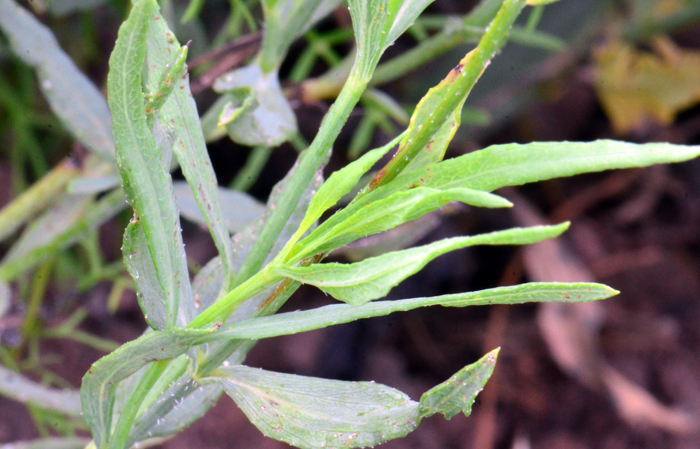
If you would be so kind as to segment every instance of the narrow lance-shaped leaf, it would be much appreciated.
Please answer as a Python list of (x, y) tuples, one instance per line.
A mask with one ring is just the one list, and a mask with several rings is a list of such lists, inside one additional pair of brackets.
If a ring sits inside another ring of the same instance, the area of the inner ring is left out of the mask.
[[(396, 155), (371, 183), (371, 189), (387, 183), (406, 170), (416, 169), (441, 159), (444, 148), (431, 149), (431, 145), (446, 145), (451, 139), (454, 130), (458, 125), (459, 119), (458, 114), (467, 96), (493, 57), (505, 44), (510, 28), (525, 5), (525, 0), (505, 0), (496, 16), (476, 48), (465, 57), (447, 76), (439, 85), (430, 90), (418, 106), (411, 120), (409, 131)], [(433, 144), (429, 143), (433, 139)], [(434, 152), (426, 155), (430, 151)]]
[(89, 442), (89, 439), (85, 438), (71, 437), (51, 437), (45, 438), (12, 443), (8, 443), (0, 445), (0, 449), (84, 449)]
[(292, 334), (313, 330), (366, 318), (387, 315), (396, 312), (412, 310), (418, 308), (438, 305), (446, 307), (461, 307), (500, 304), (520, 304), (532, 302), (584, 302), (603, 299), (619, 294), (616, 290), (602, 284), (586, 283), (529, 283), (511, 287), (504, 287), (473, 292), (390, 301), (377, 301), (358, 306), (343, 304), (335, 304), (307, 311), (289, 312), (266, 317), (252, 318), (216, 332), (209, 337), (213, 340), (226, 339), (260, 339)]
[(36, 69), (39, 80), (39, 85), (56, 115), (60, 118), (65, 127), (85, 146), (106, 161), (114, 164), (114, 147), (112, 136), (110, 113), (104, 98), (92, 82), (78, 69), (70, 58), (60, 47), (52, 32), (12, 0), (0, 0), (0, 28), (7, 36), (15, 54), (26, 63)]
[(60, 413), (75, 417), (81, 416), (81, 403), (79, 391), (74, 390), (50, 388), (36, 383), (28, 379), (22, 375), (0, 365), (0, 394), (1, 394), (26, 404), (31, 404), (46, 409), (56, 411)]
[(448, 420), (462, 411), (466, 417), (470, 415), (472, 406), (477, 395), (481, 392), (494, 370), (499, 349), (495, 349), (476, 362), (463, 368), (446, 381), (423, 394), (420, 401), (420, 414), (422, 418), (431, 416), (437, 413), (443, 414)]
[[(185, 177), (192, 188), (197, 203), (211, 234), (222, 260), (225, 276), (224, 288), (228, 290), (233, 274), (232, 264), (234, 256), (218, 193), (218, 183), (209, 158), (196, 106), (189, 89), (189, 79), (185, 65), (183, 74), (174, 78), (171, 84), (172, 91), (165, 102), (157, 113), (162, 126), (172, 130), (176, 135), (173, 148)], [(166, 68), (173, 70), (178, 66), (172, 64), (168, 67), (170, 55), (181, 55), (184, 51), (160, 14), (156, 14), (152, 20), (147, 36), (147, 59), (149, 67), (148, 83), (149, 89), (153, 89), (158, 80), (159, 72)], [(184, 63), (184, 59), (176, 59), (177, 63)], [(155, 0), (149, 0), (157, 8)], [(165, 81), (166, 87), (168, 82), (167, 77)]]
[[(297, 231), (288, 242), (287, 247), (291, 248), (298, 240), (322, 215), (327, 210), (332, 207), (358, 183), (363, 175), (382, 157), (392, 148), (398, 143), (403, 135), (399, 135), (389, 143), (381, 147), (368, 152), (360, 158), (332, 174), (323, 184), (318, 190), (311, 200), (304, 218)], [(283, 249), (282, 254), (287, 253)]]
[(108, 80), (109, 103), (112, 114), (118, 166), (123, 179), (125, 192), (143, 228), (160, 287), (166, 302), (167, 326), (174, 326), (177, 320), (182, 290), (189, 290), (189, 281), (178, 216), (169, 175), (162, 165), (155, 139), (147, 125), (144, 111), (141, 74), (146, 52), (146, 34), (155, 12), (154, 3), (150, 0), (134, 1), (130, 15), (120, 28), (118, 38), (111, 56)]
[(495, 145), (400, 176), (393, 182), (364, 197), (363, 201), (374, 201), (410, 186), (421, 185), (433, 188), (441, 188), (466, 187), (486, 191), (490, 191), (506, 186), (515, 186), (543, 180), (613, 169), (636, 168), (663, 163), (683, 162), (700, 156), (700, 146), (686, 146), (663, 143), (635, 144), (609, 140), (600, 140), (592, 142), (538, 142), (527, 144), (515, 144)]
[(83, 416), (91, 430), (97, 449), (105, 448), (110, 438), (113, 408), (115, 401), (116, 388), (121, 381), (135, 373), (150, 362), (175, 358), (183, 354), (194, 344), (213, 330), (198, 330), (183, 328), (173, 328), (165, 330), (150, 332), (135, 340), (125, 344), (110, 354), (102, 358), (91, 367), (83, 378), (80, 394), (82, 401)]
[(264, 435), (300, 448), (314, 449), (324, 447), (371, 447), (386, 441), (404, 436), (414, 430), (419, 422), (419, 404), (403, 393), (387, 386), (371, 382), (348, 382), (307, 377), (271, 372), (244, 366), (221, 368), (215, 372), (216, 377), (207, 378), (206, 381), (219, 383), (249, 418)]
[(510, 202), (499, 196), (476, 190), (460, 188), (442, 190), (420, 187), (394, 193), (387, 198), (364, 205), (364, 200), (355, 203), (355, 205), (342, 210), (326, 221), (307, 237), (296, 245), (287, 260), (297, 261), (314, 254), (334, 249), (366, 236), (391, 229), (406, 222), (416, 219), (453, 201), (457, 201), (481, 207), (512, 207)]
[(395, 286), (424, 267), (429, 262), (435, 258), (448, 252), (474, 245), (522, 245), (534, 243), (545, 239), (557, 237), (569, 227), (568, 222), (555, 226), (539, 226), (527, 228), (518, 228), (467, 237), (457, 237), (443, 240), (419, 247), (389, 253), (352, 264), (327, 263), (303, 267), (279, 267), (274, 272), (291, 278), (303, 283), (315, 286), (337, 299), (353, 305), (360, 305), (372, 300), (383, 297)]

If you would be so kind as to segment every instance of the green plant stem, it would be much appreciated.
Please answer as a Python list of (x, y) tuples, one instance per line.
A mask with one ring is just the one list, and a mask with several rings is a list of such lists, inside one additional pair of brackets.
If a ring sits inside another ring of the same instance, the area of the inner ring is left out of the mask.
[(250, 154), (244, 166), (236, 176), (230, 186), (231, 189), (243, 191), (249, 190), (258, 179), (270, 156), (273, 148), (267, 147), (257, 147), (252, 149)]
[(324, 119), (316, 137), (310, 146), (301, 157), (295, 173), (291, 178), (280, 200), (267, 221), (260, 235), (234, 280), (234, 285), (239, 285), (248, 279), (261, 268), (274, 243), (289, 219), (303, 193), (313, 178), (316, 172), (327, 159), (332, 146), (351, 112), (359, 100), (367, 85), (369, 80), (351, 75), (337, 99)]
[(43, 301), (51, 276), (56, 260), (52, 259), (42, 265), (37, 271), (34, 276), (32, 284), (32, 292), (22, 326), (22, 334), (25, 340), (36, 334), (36, 330), (38, 318), (39, 309)]
[(111, 438), (108, 445), (109, 449), (124, 449), (129, 435), (130, 430), (143, 401), (153, 386), (168, 366), (169, 361), (158, 361), (150, 365), (134, 390), (129, 397), (124, 407), (121, 412)]

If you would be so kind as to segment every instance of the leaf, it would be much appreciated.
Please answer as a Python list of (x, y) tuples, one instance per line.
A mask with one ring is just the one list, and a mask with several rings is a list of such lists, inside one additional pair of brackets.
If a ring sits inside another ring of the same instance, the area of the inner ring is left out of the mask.
[(147, 364), (151, 362), (171, 359), (182, 355), (194, 344), (213, 330), (198, 330), (186, 328), (171, 328), (166, 330), (149, 332), (136, 340), (126, 343), (115, 351), (99, 360), (90, 368), (83, 378), (81, 392), (83, 416), (91, 431), (97, 448), (104, 448), (109, 440), (112, 421), (112, 416), (117, 386), (120, 382), (138, 371)]
[(36, 383), (28, 379), (22, 375), (0, 365), (0, 393), (8, 397), (26, 404), (31, 404), (49, 410), (55, 411), (70, 416), (77, 417), (81, 417), (81, 402), (79, 393), (75, 390), (50, 388)]
[(261, 65), (265, 73), (276, 72), (278, 71), (292, 43), (310, 29), (312, 25), (327, 15), (341, 4), (341, 0), (281, 0), (269, 1), (263, 0), (262, 3), (265, 22), (263, 41), (260, 56)]
[[(195, 200), (221, 257), (226, 278), (224, 287), (228, 288), (233, 274), (232, 265), (234, 256), (226, 223), (219, 196), (218, 183), (209, 158), (196, 105), (191, 95), (186, 68), (178, 69), (178, 64), (184, 63), (184, 58), (176, 59), (176, 64), (172, 62), (173, 55), (186, 55), (185, 47), (181, 47), (168, 27), (166, 21), (159, 13), (152, 19), (147, 36), (147, 63), (151, 70), (148, 77), (147, 84), (152, 93), (170, 89), (170, 94), (157, 113), (158, 120), (164, 128), (174, 135), (173, 149), (185, 177), (192, 188)], [(157, 11), (158, 6), (154, 0), (149, 0)], [(169, 81), (173, 71), (176, 76)], [(158, 72), (163, 73), (157, 78)], [(184, 76), (179, 74), (184, 70)]]
[(0, 449), (82, 449), (86, 447), (90, 441), (88, 438), (67, 437), (51, 437), (12, 443), (7, 443), (0, 445)]
[[(45, 213), (44, 216), (35, 221), (32, 226), (25, 231), (26, 239), (22, 237), (7, 255), (0, 265), (0, 280), (10, 281), (22, 273), (41, 263), (51, 257), (59, 251), (64, 250), (82, 238), (89, 232), (99, 227), (126, 207), (124, 193), (120, 190), (115, 190), (96, 202), (85, 207), (83, 214), (72, 215), (72, 223), (62, 224), (62, 230), (48, 239), (42, 236), (41, 228), (45, 230), (56, 223), (51, 223), (55, 215), (59, 216), (58, 223), (62, 215), (56, 214), (55, 209), (65, 207), (60, 203)], [(26, 242), (18, 246), (22, 240)]]
[[(248, 224), (260, 218), (265, 213), (265, 206), (246, 193), (221, 187), (218, 187), (218, 191), (219, 201), (222, 207), (222, 213), (226, 228), (231, 232), (235, 232), (240, 230)], [(192, 190), (187, 182), (181, 181), (174, 181), (173, 185), (180, 215), (198, 224), (207, 225), (197, 204)]]
[(460, 123), (461, 110), (468, 95), (494, 56), (505, 44), (510, 28), (524, 6), (524, 0), (505, 0), (476, 48), (467, 54), (455, 68), (451, 70), (443, 81), (429, 91), (417, 106), (411, 119), (408, 131), (395, 156), (370, 184), (371, 189), (390, 181), (400, 174), (430, 165), (441, 160), (447, 147)]
[[(155, 10), (155, 3), (150, 0), (135, 1), (130, 15), (120, 28), (118, 38), (110, 59), (110, 69), (108, 78), (109, 104), (113, 119), (117, 161), (124, 183), (125, 193), (143, 227), (149, 251), (165, 301), (168, 328), (176, 324), (182, 289), (189, 290), (189, 279), (179, 222), (169, 174), (161, 164), (161, 156), (152, 133), (147, 126), (143, 103), (141, 72), (145, 60), (147, 31)], [(148, 254), (139, 253), (139, 257), (148, 257)]]
[(651, 116), (663, 125), (670, 125), (678, 113), (700, 102), (700, 51), (677, 48), (669, 39), (656, 40), (660, 51), (656, 53), (640, 51), (629, 45), (616, 41), (598, 49), (593, 53), (596, 66), (596, 92), (617, 134), (625, 134), (642, 125)]
[(11, 305), (12, 293), (10, 288), (7, 283), (0, 280), (0, 319), (6, 314), (9, 309)]
[(312, 198), (305, 215), (297, 231), (292, 237), (287, 245), (290, 249), (298, 240), (322, 215), (325, 211), (332, 207), (358, 183), (363, 175), (380, 159), (392, 148), (398, 143), (402, 136), (400, 135), (382, 147), (381, 147), (368, 152), (360, 158), (333, 173), (323, 184)]
[(496, 145), (405, 174), (364, 196), (361, 201), (375, 201), (416, 185), (439, 189), (459, 187), (490, 191), (506, 186), (515, 186), (544, 180), (612, 169), (635, 168), (662, 163), (682, 162), (700, 156), (700, 146), (684, 146), (665, 143), (635, 144), (609, 140), (600, 140), (592, 142), (536, 142), (528, 144), (514, 144)]
[(568, 228), (568, 222), (557, 226), (539, 226), (527, 228), (518, 228), (467, 237), (457, 237), (443, 240), (419, 247), (389, 253), (352, 264), (329, 263), (312, 265), (307, 267), (278, 267), (273, 272), (319, 288), (337, 299), (352, 305), (361, 305), (369, 301), (383, 297), (395, 286), (420, 270), (433, 259), (450, 251), (474, 245), (525, 245), (558, 236)]
[(446, 307), (463, 307), (481, 305), (506, 304), (521, 304), (531, 302), (584, 302), (604, 299), (620, 293), (607, 286), (593, 283), (529, 283), (510, 287), (503, 287), (473, 292), (390, 301), (377, 301), (358, 306), (343, 304), (336, 304), (305, 311), (289, 312), (266, 317), (252, 318), (222, 329), (211, 335), (211, 339), (259, 339), (299, 333), (366, 318), (388, 315), (395, 312), (412, 310), (417, 308), (438, 305)]
[(57, 197), (63, 193), (66, 185), (79, 174), (78, 168), (69, 160), (58, 165), (9, 204), (0, 210), (0, 241), (11, 235), (35, 214), (54, 202)]
[(371, 447), (386, 441), (404, 436), (414, 430), (419, 422), (419, 405), (402, 392), (389, 387), (371, 382), (348, 382), (322, 379), (271, 372), (242, 366), (217, 369), (215, 376), (205, 380), (221, 385), (251, 421), (264, 435), (300, 448), (341, 447)]
[(0, 27), (10, 42), (13, 52), (27, 64), (36, 69), (40, 87), (54, 112), (69, 132), (90, 150), (109, 163), (114, 163), (114, 147), (111, 124), (110, 113), (104, 98), (100, 92), (94, 85), (75, 65), (65, 52), (61, 49), (52, 32), (12, 0), (0, 0)]
[(287, 261), (297, 261), (314, 254), (331, 250), (363, 237), (391, 229), (406, 222), (416, 219), (453, 201), (457, 201), (481, 207), (510, 207), (511, 203), (501, 197), (485, 192), (464, 188), (459, 188), (440, 190), (422, 187), (418, 187), (397, 192), (383, 199), (372, 202), (365, 206), (362, 200), (342, 210), (327, 220), (306, 238), (297, 244), (288, 257)]
[(40, 216), (34, 219), (32, 223), (28, 226), (20, 238), (12, 247), (3, 260), (3, 264), (21, 258), (36, 248), (45, 246), (74, 226), (75, 222), (84, 216), (92, 203), (92, 197), (85, 195), (68, 195), (60, 200)]
[(216, 92), (223, 93), (248, 90), (255, 100), (255, 105), (247, 108), (235, 119), (226, 124), (227, 131), (231, 139), (237, 143), (248, 146), (260, 146), (271, 147), (281, 145), (297, 132), (297, 124), (295, 116), (288, 103), (280, 87), (277, 72), (264, 73), (259, 65), (254, 64), (249, 66), (226, 73), (216, 80), (213, 87)]
[(471, 409), (477, 395), (481, 392), (494, 370), (499, 349), (490, 352), (475, 363), (465, 367), (446, 381), (423, 394), (420, 401), (420, 418), (428, 417), (438, 413), (442, 414), (449, 420), (462, 411), (467, 417), (471, 414)]

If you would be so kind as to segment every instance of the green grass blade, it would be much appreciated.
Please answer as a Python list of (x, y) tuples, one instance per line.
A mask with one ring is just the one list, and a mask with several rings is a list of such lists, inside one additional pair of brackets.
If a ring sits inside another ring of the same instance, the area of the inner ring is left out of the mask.
[(115, 351), (96, 362), (84, 376), (80, 393), (82, 400), (82, 409), (84, 418), (90, 428), (97, 448), (101, 449), (106, 447), (110, 439), (110, 433), (117, 386), (123, 380), (132, 375), (151, 362), (171, 359), (182, 355), (201, 338), (212, 331), (177, 328), (162, 330), (148, 333), (138, 339), (125, 344)]
[(326, 447), (372, 447), (383, 442), (404, 436), (414, 430), (419, 422), (419, 405), (402, 392), (384, 385), (371, 382), (345, 382), (270, 372), (241, 365), (217, 370), (214, 375), (206, 380), (221, 385), (252, 422), (264, 435), (300, 448), (311, 449)]
[[(196, 105), (191, 95), (187, 73), (172, 80), (170, 84), (168, 79), (158, 79), (158, 72), (167, 73), (177, 68), (172, 62), (173, 55), (182, 53), (183, 49), (177, 41), (161, 15), (156, 13), (157, 20), (152, 20), (147, 36), (147, 59), (150, 70), (147, 82), (149, 90), (159, 92), (164, 86), (172, 90), (156, 114), (162, 126), (175, 135), (173, 149), (185, 177), (192, 188), (195, 199), (220, 255), (226, 275), (225, 288), (230, 285), (233, 274), (232, 266), (234, 256), (226, 223), (220, 202), (217, 180), (209, 158)], [(149, 0), (156, 11), (157, 7), (155, 0)]]
[(11, 0), (0, 0), (0, 28), (6, 35), (15, 54), (26, 63), (36, 69), (39, 80), (39, 85), (53, 110), (70, 133), (89, 149), (106, 161), (114, 164), (114, 146), (112, 135), (110, 113), (103, 96), (93, 83), (79, 70), (68, 56), (60, 47), (52, 32), (25, 10)]
[(465, 367), (446, 381), (423, 394), (420, 401), (420, 418), (428, 417), (438, 413), (443, 414), (448, 420), (462, 411), (466, 417), (470, 415), (472, 406), (477, 396), (483, 389), (494, 370), (499, 349), (490, 352), (476, 362)]
[[(635, 168), (664, 163), (683, 162), (700, 156), (700, 146), (686, 146), (662, 143), (637, 144), (608, 140), (600, 140), (592, 142), (537, 142), (523, 145), (517, 144), (496, 145), (453, 159), (444, 161), (427, 169), (423, 169), (398, 177), (384, 192), (377, 192), (380, 198), (397, 189), (418, 184), (440, 189), (461, 186), (486, 191), (490, 191), (506, 186), (514, 186), (543, 180), (614, 169)], [(368, 195), (364, 200), (370, 200)]]
[[(110, 59), (110, 70), (108, 78), (109, 105), (112, 113), (118, 166), (124, 182), (125, 193), (143, 227), (159, 283), (166, 302), (167, 327), (174, 326), (177, 320), (182, 293), (188, 289), (189, 279), (176, 206), (169, 174), (162, 165), (162, 158), (153, 135), (147, 126), (146, 116), (144, 111), (141, 74), (145, 59), (147, 30), (156, 12), (152, 0), (135, 1), (129, 17), (120, 28), (119, 35)], [(193, 301), (190, 297), (184, 301)]]
[(473, 292), (390, 301), (371, 302), (361, 306), (353, 306), (346, 304), (335, 304), (307, 311), (289, 312), (267, 317), (253, 318), (242, 322), (209, 336), (212, 340), (235, 339), (260, 339), (303, 332), (372, 317), (381, 316), (428, 306), (459, 307), (500, 304), (520, 304), (532, 302), (585, 302), (604, 299), (619, 294), (616, 290), (602, 284), (586, 283), (529, 283), (516, 286), (497, 288)]
[(21, 402), (27, 404), (31, 404), (48, 410), (52, 410), (70, 416), (77, 417), (81, 417), (81, 404), (80, 395), (77, 390), (59, 389), (51, 388), (38, 384), (15, 372), (0, 365), (0, 394)]
[(363, 199), (336, 214), (320, 226), (306, 238), (297, 244), (287, 259), (291, 261), (297, 261), (314, 254), (334, 249), (361, 238), (391, 229), (406, 222), (416, 219), (453, 201), (457, 201), (481, 207), (511, 207), (511, 203), (499, 196), (480, 191), (463, 188), (440, 190), (430, 188), (419, 187), (397, 192), (381, 200), (372, 202), (365, 206)]
[(557, 237), (568, 228), (568, 222), (557, 226), (538, 226), (526, 228), (518, 228), (467, 237), (457, 237), (443, 240), (419, 247), (389, 253), (351, 264), (330, 263), (313, 265), (306, 267), (282, 267), (275, 269), (274, 273), (289, 277), (302, 283), (315, 286), (337, 299), (352, 305), (362, 305), (369, 301), (383, 297), (395, 286), (418, 271), (435, 258), (454, 250), (476, 245), (522, 245), (534, 243), (545, 239)]

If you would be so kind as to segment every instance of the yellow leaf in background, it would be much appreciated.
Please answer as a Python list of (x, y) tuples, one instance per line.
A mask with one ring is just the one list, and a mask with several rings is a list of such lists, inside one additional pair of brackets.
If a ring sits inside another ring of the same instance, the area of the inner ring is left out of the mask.
[(615, 131), (620, 134), (625, 134), (651, 117), (666, 125), (671, 124), (678, 113), (700, 102), (700, 52), (680, 49), (668, 39), (660, 38), (654, 42), (654, 53), (638, 50), (631, 46), (620, 42), (613, 42), (595, 51), (594, 56), (596, 67), (596, 90), (600, 101), (610, 120)]

